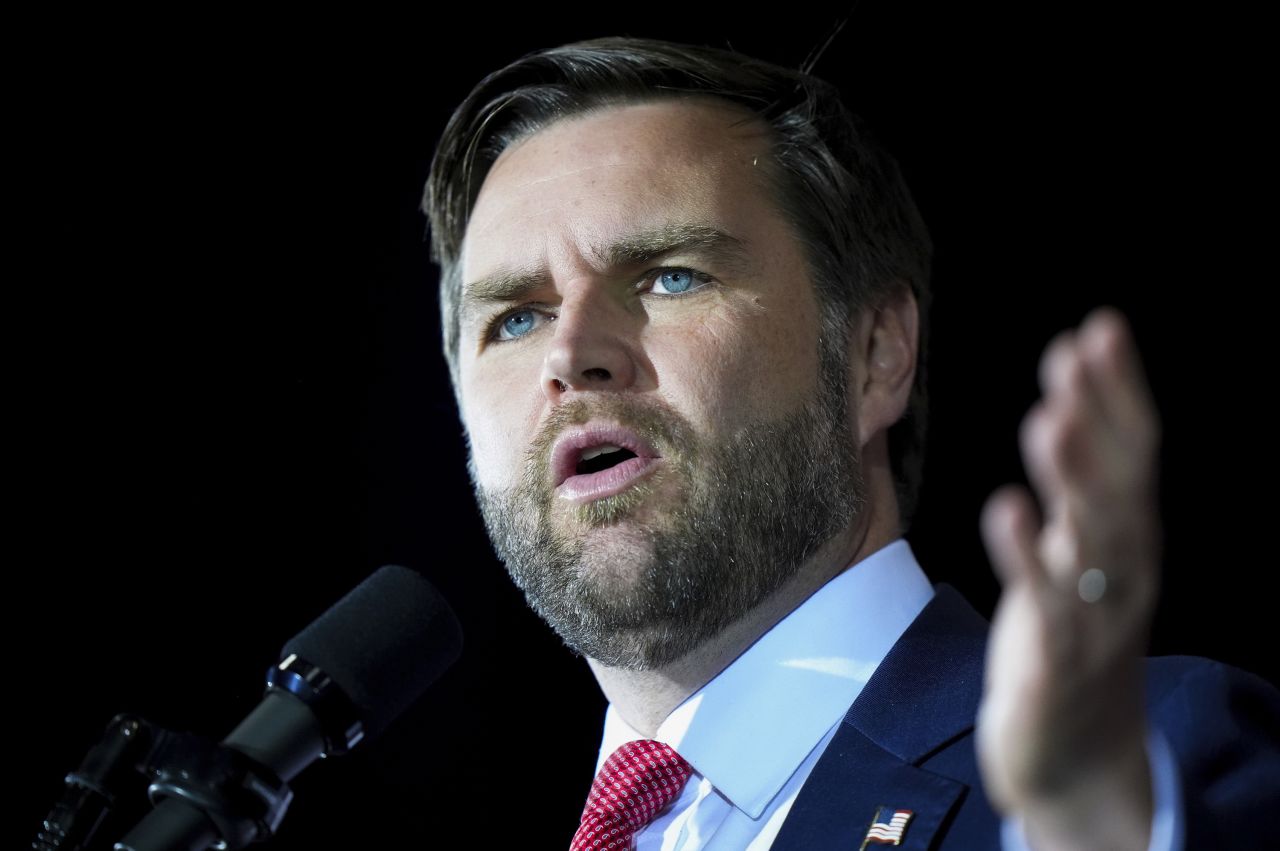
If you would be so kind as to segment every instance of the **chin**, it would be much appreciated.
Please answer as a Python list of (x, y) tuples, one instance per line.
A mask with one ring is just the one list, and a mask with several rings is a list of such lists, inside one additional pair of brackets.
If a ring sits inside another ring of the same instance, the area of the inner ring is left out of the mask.
[(649, 625), (635, 629), (619, 630), (605, 636), (597, 636), (576, 646), (570, 645), (579, 654), (604, 667), (632, 671), (651, 671), (666, 667), (683, 659), (698, 648), (684, 637), (674, 633), (669, 629)]
[(630, 592), (650, 568), (654, 558), (653, 538), (650, 531), (630, 523), (620, 523), (588, 532), (582, 538), (578, 569), (580, 579), (603, 591), (607, 590), (622, 593)]

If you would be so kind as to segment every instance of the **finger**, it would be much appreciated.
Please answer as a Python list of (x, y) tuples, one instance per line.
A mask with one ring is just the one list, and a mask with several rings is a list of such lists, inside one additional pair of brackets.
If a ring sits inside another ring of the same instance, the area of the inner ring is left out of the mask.
[(1105, 518), (1097, 517), (1097, 510), (1111, 503), (1099, 497), (1099, 470), (1106, 466), (1099, 447), (1098, 426), (1085, 425), (1080, 407), (1060, 404), (1055, 409), (1041, 402), (1027, 416), (1021, 436), (1024, 463), (1044, 510), (1043, 522), (1034, 544), (1037, 563), (1047, 582), (1057, 589), (1073, 587), (1089, 554), (1083, 551), (1089, 544), (1084, 538), (1086, 530), (1097, 531)]
[(1063, 465), (1063, 473), (1078, 478), (1091, 475), (1100, 465), (1104, 470), (1107, 463), (1114, 460), (1120, 445), (1116, 431), (1119, 425), (1108, 418), (1105, 401), (1099, 391), (1096, 379), (1085, 366), (1080, 335), (1066, 332), (1057, 336), (1047, 349), (1041, 363), (1040, 376), (1047, 410), (1057, 422), (1059, 459)]
[(1121, 430), (1127, 442), (1134, 448), (1153, 447), (1159, 438), (1159, 419), (1150, 387), (1129, 323), (1120, 311), (1112, 307), (1099, 307), (1087, 316), (1080, 332), (1080, 350), (1084, 363), (1107, 415)]
[(1100, 463), (1093, 455), (1097, 453), (1092, 436), (1082, 423), (1078, 412), (1066, 406), (1051, 407), (1048, 402), (1042, 401), (1032, 407), (1020, 425), (1019, 440), (1024, 467), (1029, 480), (1042, 507), (1045, 523), (1053, 523), (1066, 511), (1069, 503), (1087, 502), (1090, 497), (1089, 479)]
[(1127, 456), (1127, 447), (1106, 417), (1074, 343), (1053, 346), (1046, 356), (1043, 372), (1047, 396), (1029, 412), (1020, 435), (1024, 464), (1050, 521), (1062, 514), (1064, 502), (1102, 506), (1114, 490), (1116, 480), (1124, 480), (1133, 463)]
[(1024, 486), (1010, 484), (997, 489), (985, 503), (980, 516), (980, 529), (991, 563), (1002, 585), (1007, 586), (1020, 582), (1029, 582), (1039, 588), (1045, 581), (1044, 572), (1037, 555), (1036, 545), (1039, 523), (1038, 513), (1030, 493)]
[(1082, 572), (1092, 562), (1091, 553), (1085, 551), (1089, 543), (1082, 531), (1081, 506), (1079, 502), (1067, 498), (1058, 509), (1058, 513), (1049, 519), (1037, 541), (1037, 556), (1046, 576), (1057, 589), (1074, 589)]
[(1081, 572), (1094, 564), (1132, 508), (1124, 498), (1125, 469), (1131, 465), (1104, 434), (1105, 428), (1087, 422), (1080, 406), (1051, 409), (1041, 405), (1031, 411), (1022, 437), (1024, 461), (1030, 479), (1035, 483), (1045, 517), (1038, 541), (1037, 554), (1044, 573), (1057, 588), (1074, 588)]

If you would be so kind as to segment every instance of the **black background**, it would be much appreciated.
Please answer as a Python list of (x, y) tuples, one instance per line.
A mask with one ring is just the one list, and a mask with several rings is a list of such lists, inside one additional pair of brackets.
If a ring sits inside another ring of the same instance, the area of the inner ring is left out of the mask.
[[(451, 847), (455, 827), (484, 838), (514, 819), (531, 847), (566, 846), (591, 778), (604, 703), (589, 673), (530, 612), (491, 554), (466, 483), (460, 429), (439, 346), (433, 275), (416, 206), (435, 142), (452, 108), (483, 74), (533, 48), (619, 32), (714, 44), (796, 66), (827, 36), (846, 4), (766, 10), (649, 3), (619, 11), (561, 6), (517, 12), (475, 6), (443, 17), (259, 16), (48, 18), (14, 23), (8, 110), (11, 261), (7, 278), (10, 588), (7, 599), (11, 723), (14, 841), (30, 836), (71, 768), (117, 711), (220, 737), (259, 700), (262, 674), (283, 642), (383, 562), (424, 570), (456, 608), (468, 635), (465, 658), (377, 744), (303, 774), (276, 847)], [(1207, 20), (1164, 5), (1044, 6), (863, 2), (818, 65), (898, 155), (937, 243), (931, 365), (932, 421), (925, 491), (910, 542), (934, 580), (952, 582), (988, 615), (997, 595), (977, 530), (979, 508), (995, 486), (1021, 477), (1016, 427), (1037, 396), (1036, 365), (1045, 342), (1099, 304), (1116, 304), (1131, 318), (1164, 422), (1163, 504), (1168, 559), (1152, 652), (1214, 656), (1276, 679), (1268, 547), (1274, 473), (1269, 412), (1272, 320), (1262, 308), (1275, 278), (1269, 259), (1274, 189), (1262, 117), (1273, 109), (1251, 67), (1253, 21), (1221, 10)], [(491, 779), (525, 794), (503, 803), (478, 790)]]

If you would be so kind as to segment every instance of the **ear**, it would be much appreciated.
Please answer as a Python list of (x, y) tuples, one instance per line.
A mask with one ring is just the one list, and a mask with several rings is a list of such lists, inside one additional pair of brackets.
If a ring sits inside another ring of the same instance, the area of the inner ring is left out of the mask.
[(850, 361), (851, 377), (859, 389), (856, 409), (861, 443), (863, 448), (881, 432), (885, 432), (906, 413), (914, 381), (917, 361), (919, 319), (917, 302), (909, 286), (903, 283), (876, 308), (867, 310), (858, 318), (856, 330), (851, 339), (852, 352)]

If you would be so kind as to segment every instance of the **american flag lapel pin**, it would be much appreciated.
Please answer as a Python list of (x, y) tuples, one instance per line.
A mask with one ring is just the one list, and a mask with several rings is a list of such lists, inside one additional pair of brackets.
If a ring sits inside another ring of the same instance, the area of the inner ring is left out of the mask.
[(914, 814), (911, 810), (891, 808), (886, 806), (879, 806), (871, 825), (858, 851), (864, 851), (870, 845), (888, 845), (897, 846), (901, 844), (906, 829)]

